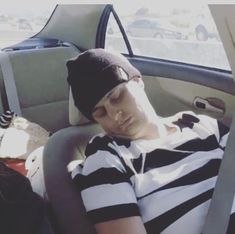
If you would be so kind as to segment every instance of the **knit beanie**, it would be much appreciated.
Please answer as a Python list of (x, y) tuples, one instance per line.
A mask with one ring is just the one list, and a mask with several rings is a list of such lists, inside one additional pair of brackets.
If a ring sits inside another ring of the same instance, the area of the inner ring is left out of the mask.
[(92, 113), (95, 106), (108, 92), (116, 86), (124, 82), (126, 82), (134, 77), (142, 77), (139, 71), (129, 63), (129, 62), (123, 55), (110, 53), (103, 49), (90, 49), (81, 54), (77, 58), (67, 61), (68, 76), (67, 80), (71, 87), (72, 93), (74, 100), (75, 105), (80, 111), (84, 116), (93, 121)]

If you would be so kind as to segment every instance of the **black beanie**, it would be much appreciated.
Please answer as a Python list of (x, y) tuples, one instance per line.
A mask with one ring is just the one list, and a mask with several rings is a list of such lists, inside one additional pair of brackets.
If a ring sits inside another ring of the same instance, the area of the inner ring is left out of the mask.
[(96, 104), (112, 89), (116, 86), (120, 84), (129, 80), (134, 77), (141, 77), (140, 72), (136, 68), (132, 66), (126, 58), (120, 54), (120, 55), (113, 54), (103, 49), (90, 49), (80, 55), (74, 59), (67, 62), (68, 76), (68, 82), (71, 86), (72, 94), (74, 99), (75, 105), (81, 112), (85, 116), (89, 119), (93, 121), (92, 112)]

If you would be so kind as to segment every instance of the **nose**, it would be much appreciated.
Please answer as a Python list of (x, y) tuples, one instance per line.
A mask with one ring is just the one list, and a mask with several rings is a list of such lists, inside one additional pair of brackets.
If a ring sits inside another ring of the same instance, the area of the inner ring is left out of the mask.
[(122, 110), (118, 110), (115, 115), (114, 118), (114, 120), (118, 122), (119, 123), (121, 123), (123, 115), (123, 114)]
[(123, 116), (124, 114), (122, 110), (113, 106), (109, 108), (109, 112), (108, 112), (111, 119), (119, 124), (123, 123), (122, 122)]

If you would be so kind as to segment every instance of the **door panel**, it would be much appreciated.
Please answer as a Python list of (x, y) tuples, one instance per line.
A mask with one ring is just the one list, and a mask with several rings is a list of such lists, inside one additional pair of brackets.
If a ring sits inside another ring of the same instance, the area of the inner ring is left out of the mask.
[(158, 77), (162, 77), (185, 81), (194, 83), (209, 87), (229, 93), (235, 95), (235, 83), (233, 79), (233, 76), (230, 71), (226, 71), (212, 68), (192, 65), (183, 63), (175, 62), (164, 60), (150, 58), (146, 57), (136, 56), (129, 58), (131, 63), (140, 70), (143, 75)]
[[(151, 102), (159, 115), (164, 116), (171, 115), (179, 111), (187, 110), (191, 110), (197, 113), (202, 113), (216, 118), (221, 119), (227, 124), (229, 124), (231, 119), (232, 113), (235, 109), (235, 96), (231, 94), (201, 85), (189, 82), (178, 80), (160, 77), (148, 76), (144, 76), (145, 87)], [(220, 100), (216, 102), (224, 103), (225, 111), (221, 113), (210, 109), (203, 109), (199, 108), (194, 105), (194, 101), (197, 96), (203, 99), (211, 99)]]

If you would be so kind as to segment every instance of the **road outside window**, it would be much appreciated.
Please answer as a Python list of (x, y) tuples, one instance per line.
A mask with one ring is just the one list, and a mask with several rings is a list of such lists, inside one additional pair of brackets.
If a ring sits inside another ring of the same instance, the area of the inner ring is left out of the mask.
[[(163, 59), (181, 62), (228, 70), (231, 70), (220, 38), (214, 22), (206, 2), (201, 0), (197, 1), (175, 0), (177, 1), (165, 0), (164, 2), (159, 0), (148, 0), (144, 1), (137, 1), (130, 7), (126, 7), (126, 4), (121, 1), (114, 2), (114, 8), (120, 17), (132, 47), (134, 54), (137, 55)], [(123, 40), (119, 30), (115, 25), (111, 16), (108, 27), (106, 43), (106, 47), (114, 49), (126, 53), (126, 49), (123, 45)]]

